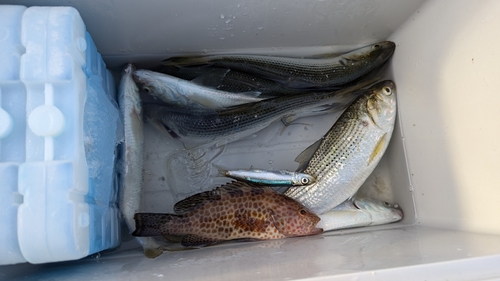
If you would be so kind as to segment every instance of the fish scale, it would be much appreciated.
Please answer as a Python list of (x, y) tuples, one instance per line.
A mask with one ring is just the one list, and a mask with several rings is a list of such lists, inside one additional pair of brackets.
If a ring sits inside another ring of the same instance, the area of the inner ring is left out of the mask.
[(278, 193), (267, 187), (262, 187), (242, 182), (231, 182), (212, 191), (199, 193), (178, 202), (174, 207), (176, 214), (135, 213), (136, 229), (132, 235), (139, 236), (146, 236), (169, 235), (182, 236), (182, 246), (203, 246), (227, 240), (240, 239), (278, 239), (288, 237), (317, 234), (323, 231), (315, 227), (319, 220), (317, 216), (292, 199)]
[[(195, 110), (188, 112), (168, 105), (152, 103), (144, 105), (145, 116), (160, 130), (165, 130), (175, 138), (183, 138), (184, 143), (192, 142), (197, 144), (223, 140), (227, 142), (233, 141), (252, 134), (266, 127), (273, 122), (284, 118), (310, 115), (337, 110), (342, 110), (358, 97), (364, 94), (366, 90), (359, 89), (370, 82), (365, 82), (339, 91), (329, 92), (313, 92), (290, 96), (284, 96), (247, 105), (242, 105), (226, 110)], [(328, 104), (327, 110), (317, 108)]]
[(279, 57), (260, 55), (241, 55), (237, 54), (219, 55), (214, 55), (198, 57), (174, 57), (164, 61), (165, 65), (185, 66), (206, 64), (238, 70), (267, 78), (293, 88), (314, 88), (339, 86), (350, 82), (359, 78), (382, 65), (390, 58), (393, 53), (395, 48), (395, 43), (388, 41), (384, 41), (361, 48), (344, 54), (340, 56), (321, 58), (322, 59), (310, 58), (301, 58)]
[(352, 196), (356, 192), (378, 163), (388, 145), (393, 130), (396, 113), (395, 86), (392, 81), (384, 81), (370, 87), (370, 93), (361, 97), (351, 104), (322, 139), (311, 146), (296, 158), (302, 164), (297, 171), (316, 177), (316, 183), (303, 187), (290, 187), (284, 194), (300, 202), (317, 214), (321, 214), (333, 208)]

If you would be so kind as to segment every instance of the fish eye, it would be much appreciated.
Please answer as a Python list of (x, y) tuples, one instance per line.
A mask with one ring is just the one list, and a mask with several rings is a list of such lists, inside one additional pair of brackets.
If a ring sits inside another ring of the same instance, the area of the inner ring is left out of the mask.
[(148, 87), (144, 87), (143, 90), (147, 93), (151, 93), (152, 92), (150, 88)]
[(385, 95), (390, 95), (392, 92), (391, 88), (386, 86), (386, 87), (383, 88), (382, 91)]
[(306, 215), (307, 213), (307, 211), (303, 209), (300, 209), (299, 212), (300, 215)]
[(308, 184), (309, 183), (309, 179), (307, 178), (302, 178), (301, 181), (302, 184)]
[(375, 46), (374, 44), (372, 48), (376, 50), (376, 49), (380, 49), (381, 47), (381, 45), (377, 44), (375, 44)]
[(390, 204), (388, 202), (384, 202), (385, 205), (389, 207), (390, 207)]

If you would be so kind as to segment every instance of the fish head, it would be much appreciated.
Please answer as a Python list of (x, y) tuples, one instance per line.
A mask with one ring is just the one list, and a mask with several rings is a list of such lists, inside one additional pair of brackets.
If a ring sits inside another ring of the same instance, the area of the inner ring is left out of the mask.
[(365, 65), (370, 64), (372, 69), (382, 65), (391, 57), (394, 52), (396, 46), (394, 42), (388, 41), (383, 41), (357, 49), (343, 55), (342, 56), (344, 65), (348, 65), (353, 66), (357, 65), (361, 67), (365, 68)]
[(315, 182), (316, 181), (315, 177), (308, 174), (298, 173), (292, 177), (292, 184), (298, 186), (304, 186), (309, 185)]
[(156, 72), (147, 70), (140, 69), (133, 72), (133, 77), (134, 81), (140, 86), (141, 91), (151, 95), (156, 98), (164, 102), (175, 105), (181, 105), (185, 103), (185, 97), (181, 95), (177, 94), (176, 95), (177, 91), (175, 87), (176, 83), (174, 82), (177, 78), (161, 73)]
[(388, 223), (398, 221), (403, 218), (403, 213), (400, 207), (396, 204), (391, 204), (384, 201), (371, 198), (364, 197), (362, 198), (354, 198), (353, 205), (358, 209), (364, 211), (370, 214), (372, 218), (372, 222), (371, 225), (376, 225)]
[(323, 229), (315, 227), (320, 220), (318, 216), (301, 204), (294, 200), (287, 197), (287, 204), (279, 206), (272, 211), (276, 214), (272, 216), (274, 225), (281, 233), (288, 237), (312, 235), (322, 233)]
[(140, 85), (141, 90), (149, 94), (160, 91), (161, 85), (159, 85), (151, 71), (139, 69), (133, 72), (133, 78), (136, 83)]
[(381, 129), (385, 131), (389, 129), (393, 128), (396, 115), (396, 87), (393, 81), (387, 80), (377, 83), (368, 89), (370, 92), (366, 100), (366, 113), (374, 124)]

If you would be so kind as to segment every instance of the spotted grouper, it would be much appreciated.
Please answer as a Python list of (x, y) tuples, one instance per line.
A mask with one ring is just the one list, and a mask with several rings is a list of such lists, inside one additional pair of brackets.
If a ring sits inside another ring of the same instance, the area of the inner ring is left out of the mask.
[(249, 183), (235, 181), (219, 187), (211, 191), (199, 193), (178, 202), (174, 207), (175, 214), (147, 213), (136, 213), (134, 217), (137, 229), (133, 232), (133, 236), (181, 236), (181, 244), (188, 247), (207, 246), (219, 242), (237, 239), (252, 239), (261, 240), (318, 234), (322, 232), (322, 228), (315, 228), (320, 218), (296, 201), (276, 192), (269, 187), (256, 185)]

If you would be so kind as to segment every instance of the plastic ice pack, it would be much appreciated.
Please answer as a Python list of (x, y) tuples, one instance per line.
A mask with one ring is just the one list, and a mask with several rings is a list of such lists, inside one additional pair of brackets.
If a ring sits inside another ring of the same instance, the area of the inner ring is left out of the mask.
[(120, 240), (114, 171), (116, 145), (122, 138), (119, 115), (115, 100), (114, 82), (84, 25), (79, 13), (72, 7), (32, 7), (0, 5), (0, 118), (0, 264), (9, 264), (22, 262), (41, 263), (77, 259), (99, 251), (117, 246)]

